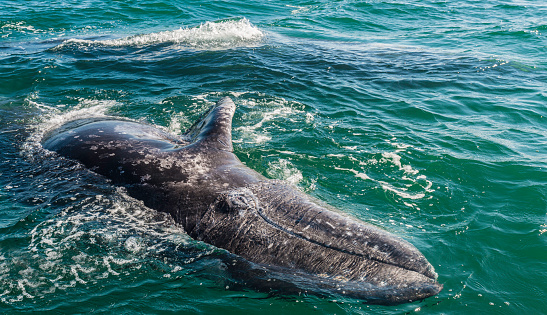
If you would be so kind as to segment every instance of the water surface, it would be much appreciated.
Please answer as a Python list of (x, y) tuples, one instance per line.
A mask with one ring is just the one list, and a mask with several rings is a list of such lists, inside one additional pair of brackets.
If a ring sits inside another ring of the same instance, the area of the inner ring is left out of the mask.
[[(541, 1), (295, 1), (197, 1), (145, 0), (135, 4), (118, 1), (0, 1), (0, 264), (0, 313), (49, 312), (53, 313), (172, 312), (186, 313), (381, 314), (423, 313), (428, 314), (540, 314), (547, 310), (547, 37), (547, 6)], [(366, 305), (356, 300), (305, 296), (273, 297), (244, 288), (234, 288), (219, 267), (219, 250), (191, 239), (168, 218), (153, 211), (91, 171), (42, 149), (39, 143), (45, 132), (73, 118), (106, 115), (124, 116), (180, 134), (212, 104), (225, 95), (237, 103), (233, 135), (236, 155), (248, 166), (270, 178), (283, 179), (351, 215), (401, 236), (419, 248), (434, 266), (445, 289), (437, 296), (423, 301), (392, 307)]]

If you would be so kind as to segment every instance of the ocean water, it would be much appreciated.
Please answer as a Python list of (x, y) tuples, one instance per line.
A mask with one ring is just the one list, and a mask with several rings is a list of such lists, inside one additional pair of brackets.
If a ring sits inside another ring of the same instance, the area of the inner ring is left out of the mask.
[[(381, 1), (186, 1), (164, 0), (122, 1), (102, 0), (70, 1), (0, 1), (0, 314), (40, 312), (59, 313), (303, 314), (546, 314), (547, 306), (547, 6), (543, 0)], [(397, 306), (372, 306), (353, 299), (333, 299), (310, 296), (271, 296), (245, 288), (233, 288), (218, 267), (218, 249), (190, 239), (170, 218), (149, 209), (101, 177), (40, 147), (43, 134), (68, 120), (80, 117), (107, 115), (127, 117), (179, 134), (222, 96), (231, 96), (238, 107), (233, 124), (235, 153), (248, 166), (270, 178), (283, 179), (344, 212), (403, 237), (419, 248), (434, 266), (445, 289), (436, 297)]]

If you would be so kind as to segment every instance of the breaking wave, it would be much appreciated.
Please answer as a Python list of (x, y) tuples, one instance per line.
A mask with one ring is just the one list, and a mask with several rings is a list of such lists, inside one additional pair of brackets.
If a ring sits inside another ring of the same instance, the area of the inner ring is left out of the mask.
[(236, 20), (225, 20), (203, 23), (198, 26), (189, 28), (185, 27), (176, 30), (136, 35), (123, 38), (102, 40), (74, 39), (69, 39), (53, 49), (59, 49), (69, 46), (102, 46), (113, 47), (144, 46), (162, 44), (174, 44), (196, 49), (224, 49), (245, 46), (252, 46), (257, 44), (264, 38), (264, 33), (247, 19), (244, 18)]

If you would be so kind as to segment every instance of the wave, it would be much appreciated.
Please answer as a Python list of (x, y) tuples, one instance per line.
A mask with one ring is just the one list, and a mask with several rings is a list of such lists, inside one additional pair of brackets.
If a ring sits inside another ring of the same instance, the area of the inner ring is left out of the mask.
[(176, 30), (137, 35), (116, 39), (100, 40), (78, 39), (70, 39), (53, 48), (54, 51), (69, 46), (95, 46), (118, 47), (138, 47), (161, 44), (174, 44), (196, 49), (203, 49), (212, 50), (255, 45), (263, 39), (264, 33), (247, 19), (242, 17), (242, 19), (232, 20), (210, 21), (203, 23), (196, 27), (188, 28), (181, 28)]

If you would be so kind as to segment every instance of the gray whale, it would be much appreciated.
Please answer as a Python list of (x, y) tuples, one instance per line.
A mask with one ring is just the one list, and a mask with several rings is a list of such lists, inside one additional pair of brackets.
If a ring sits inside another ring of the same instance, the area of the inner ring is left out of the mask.
[(346, 216), (317, 202), (291, 185), (281, 181), (268, 179), (242, 164), (233, 152), (231, 132), (232, 119), (236, 106), (230, 98), (224, 97), (181, 137), (170, 134), (151, 126), (117, 118), (83, 119), (69, 122), (47, 135), (42, 142), (43, 147), (65, 157), (77, 160), (91, 170), (108, 178), (115, 184), (125, 187), (129, 195), (141, 200), (150, 208), (170, 214), (191, 237), (226, 250), (231, 254), (227, 268), (242, 279), (244, 284), (269, 291), (326, 295), (344, 295), (377, 304), (399, 304), (423, 299), (436, 294), (442, 289), (433, 267), (413, 245), (381, 229)]

